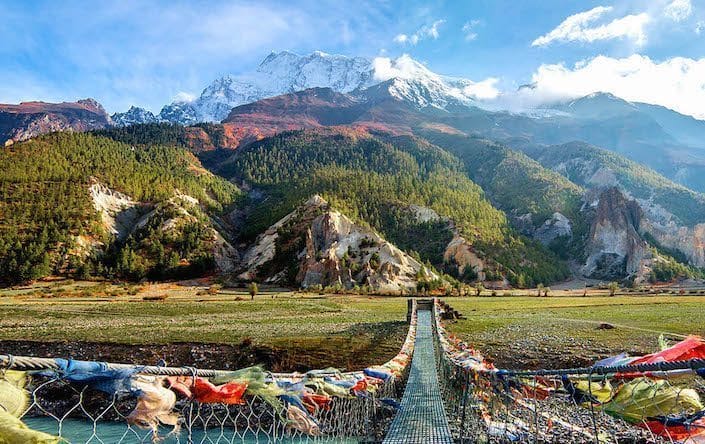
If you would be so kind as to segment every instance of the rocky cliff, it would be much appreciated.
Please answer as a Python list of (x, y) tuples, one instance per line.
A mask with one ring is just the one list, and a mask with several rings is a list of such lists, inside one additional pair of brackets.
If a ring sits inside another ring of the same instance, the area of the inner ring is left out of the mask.
[(24, 102), (17, 105), (0, 105), (0, 142), (7, 146), (19, 141), (23, 141), (42, 134), (60, 131), (87, 131), (95, 129), (101, 129), (109, 126), (112, 122), (110, 117), (99, 103), (92, 99), (84, 99), (77, 102), (54, 103), (36, 102)]
[(243, 270), (239, 277), (248, 280), (256, 280), (286, 284), (293, 284), (306, 288), (321, 286), (337, 286), (348, 288), (367, 286), (377, 291), (399, 291), (415, 288), (418, 278), (431, 279), (438, 278), (421, 264), (384, 239), (373, 230), (353, 221), (341, 213), (332, 209), (324, 199), (316, 194), (304, 204), (269, 228), (243, 256)]
[[(217, 270), (226, 273), (234, 271), (239, 261), (239, 255), (217, 228), (218, 221), (208, 218), (201, 210), (199, 200), (176, 190), (171, 198), (157, 204), (135, 201), (129, 196), (114, 190), (95, 180), (89, 189), (94, 209), (99, 214), (103, 230), (108, 239), (152, 251), (156, 248), (167, 250), (176, 250), (187, 243), (197, 243), (198, 254), (203, 253), (211, 254)], [(107, 246), (101, 240), (100, 232), (92, 236), (80, 236), (76, 241), (78, 248), (72, 253), (85, 258), (95, 253), (101, 254)], [(185, 264), (193, 258), (181, 251), (179, 259)]]
[(643, 219), (643, 212), (637, 202), (627, 199), (617, 187), (611, 187), (588, 196), (585, 211), (590, 214), (591, 225), (586, 247), (587, 259), (582, 269), (583, 275), (595, 278), (609, 280), (618, 279), (628, 276), (643, 276), (645, 262), (650, 256), (648, 245), (639, 234), (640, 225)]

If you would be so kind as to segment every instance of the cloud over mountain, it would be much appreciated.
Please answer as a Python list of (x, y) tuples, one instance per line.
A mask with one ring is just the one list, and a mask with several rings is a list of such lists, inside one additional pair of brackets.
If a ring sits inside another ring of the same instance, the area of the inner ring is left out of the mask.
[(636, 54), (625, 58), (616, 58), (601, 56), (581, 61), (572, 66), (561, 64), (542, 64), (532, 76), (532, 88), (523, 88), (519, 94), (526, 103), (548, 102), (562, 99), (579, 97), (595, 92), (608, 92), (628, 100), (661, 105), (700, 119), (705, 119), (705, 111), (702, 106), (705, 101), (705, 58), (696, 59), (677, 57), (658, 62), (646, 56)]

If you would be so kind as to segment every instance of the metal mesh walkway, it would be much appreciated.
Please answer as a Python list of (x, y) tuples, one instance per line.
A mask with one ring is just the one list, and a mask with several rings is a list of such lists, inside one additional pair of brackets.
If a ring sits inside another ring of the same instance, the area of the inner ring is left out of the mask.
[(438, 382), (438, 377), (434, 353), (434, 346), (431, 310), (418, 310), (417, 332), (413, 357), (409, 376), (401, 404), (401, 408), (391, 425), (383, 444), (433, 444), (437, 443), (446, 444), (453, 444)]

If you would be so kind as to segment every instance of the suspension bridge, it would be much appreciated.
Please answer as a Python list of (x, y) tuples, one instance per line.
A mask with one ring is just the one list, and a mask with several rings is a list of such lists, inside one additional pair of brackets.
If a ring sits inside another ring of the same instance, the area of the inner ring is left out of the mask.
[(258, 367), (232, 371), (79, 361), (0, 355), (0, 444), (80, 442), (113, 443), (236, 443), (360, 442), (367, 443), (503, 443), (507, 442), (564, 443), (705, 443), (705, 383), (704, 341), (693, 336), (670, 348), (644, 357), (616, 356), (587, 368), (528, 371), (497, 369), (476, 350), (446, 332), (441, 315), (451, 309), (440, 301), (411, 301), (408, 334), (400, 353), (389, 362), (354, 372), (340, 372), (333, 369), (297, 374), (270, 373)]

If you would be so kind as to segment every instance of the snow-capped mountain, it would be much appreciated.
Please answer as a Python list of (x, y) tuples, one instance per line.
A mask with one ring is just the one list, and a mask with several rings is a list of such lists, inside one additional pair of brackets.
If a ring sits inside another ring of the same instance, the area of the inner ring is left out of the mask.
[(378, 89), (383, 88), (395, 99), (408, 102), (420, 109), (429, 107), (442, 109), (446, 109), (450, 106), (468, 106), (476, 104), (474, 87), (478, 84), (467, 79), (450, 77), (438, 75), (407, 55), (404, 55), (394, 60), (377, 58), (373, 64), (373, 79), (383, 82), (371, 89)]
[(234, 107), (266, 98), (314, 87), (329, 87), (340, 92), (348, 92), (368, 86), (374, 83), (372, 76), (372, 62), (366, 58), (327, 54), (319, 51), (306, 56), (302, 56), (286, 51), (276, 53), (272, 53), (264, 59), (253, 73), (241, 75), (227, 75), (217, 79), (204, 89), (200, 97), (191, 102), (176, 102), (164, 107), (159, 116), (162, 120), (185, 124), (190, 124), (203, 121), (210, 122), (223, 120)]
[[(215, 122), (224, 120), (232, 108), (266, 98), (317, 87), (328, 88), (344, 93), (357, 92), (382, 83), (392, 97), (409, 102), (419, 108), (431, 107), (445, 109), (450, 105), (473, 105), (478, 84), (467, 79), (446, 77), (436, 74), (406, 54), (395, 59), (381, 58), (371, 59), (328, 54), (319, 51), (303, 56), (287, 51), (272, 53), (264, 59), (253, 73), (240, 75), (226, 75), (216, 80), (204, 89), (200, 97), (190, 102), (178, 101), (164, 107), (155, 119), (188, 125), (200, 122)], [(129, 112), (116, 114), (118, 122), (142, 123), (140, 116), (145, 118), (144, 122), (151, 122), (150, 114), (135, 111), (131, 108)]]
[(139, 107), (132, 106), (128, 111), (121, 113), (116, 113), (111, 116), (114, 126), (126, 126), (143, 123), (154, 123), (160, 120), (151, 112)]

